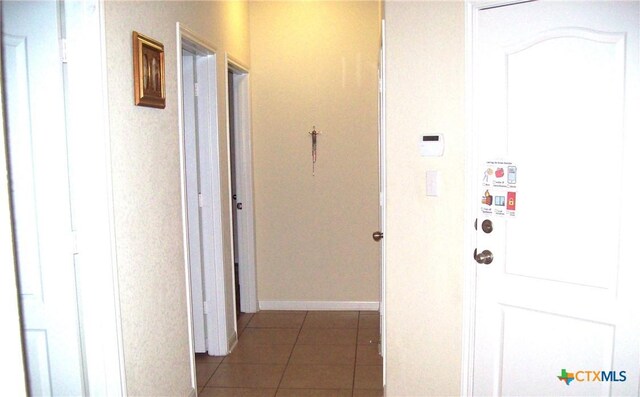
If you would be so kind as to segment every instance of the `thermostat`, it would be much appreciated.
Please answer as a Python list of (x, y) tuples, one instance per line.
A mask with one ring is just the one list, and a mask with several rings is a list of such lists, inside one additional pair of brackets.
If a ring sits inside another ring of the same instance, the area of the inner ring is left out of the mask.
[(436, 135), (427, 135), (421, 136), (420, 145), (420, 153), (422, 157), (435, 157), (442, 156), (444, 152), (444, 140), (442, 134), (438, 134)]

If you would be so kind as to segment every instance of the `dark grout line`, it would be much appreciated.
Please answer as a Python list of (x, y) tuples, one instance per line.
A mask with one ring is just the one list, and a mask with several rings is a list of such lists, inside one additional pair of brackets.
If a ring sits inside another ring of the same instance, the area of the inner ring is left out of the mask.
[(360, 326), (360, 322), (361, 312), (358, 312), (358, 318), (356, 330), (356, 338), (355, 353), (353, 367), (353, 372), (352, 387), (351, 392), (353, 397), (353, 396), (355, 392), (355, 383), (356, 377), (357, 361), (358, 355), (357, 357), (358, 343), (358, 339)]
[(298, 342), (299, 337), (307, 317), (308, 311), (305, 311), (304, 316), (303, 322), (302, 322), (298, 331), (298, 334), (296, 335), (296, 339), (294, 343), (288, 358), (283, 372), (276, 388), (276, 396), (280, 388), (281, 384), (290, 362), (290, 360)]
[[(206, 387), (213, 377), (215, 373), (216, 373), (222, 362), (221, 360), (220, 362), (218, 362), (215, 368), (211, 373), (204, 384), (204, 385), (200, 386), (198, 386), (202, 388)], [(196, 385), (198, 388), (197, 383), (197, 375), (196, 378)], [(196, 366), (197, 368), (197, 364), (196, 362)]]

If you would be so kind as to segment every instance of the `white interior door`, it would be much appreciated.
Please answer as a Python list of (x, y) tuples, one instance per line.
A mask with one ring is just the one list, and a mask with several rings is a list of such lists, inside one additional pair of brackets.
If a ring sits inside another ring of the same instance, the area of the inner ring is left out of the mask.
[[(493, 263), (476, 264), (476, 308), (473, 362), (473, 394), (482, 395), (639, 395), (640, 333), (637, 242), (640, 211), (637, 200), (640, 141), (639, 60), (640, 2), (529, 2), (477, 11), (473, 70), (474, 92), (474, 132), (477, 136), (476, 194), (478, 253), (488, 249), (493, 255)], [(482, 230), (483, 221), (491, 220), (493, 231)]]
[(203, 264), (202, 251), (200, 199), (201, 195), (199, 169), (199, 155), (198, 150), (196, 94), (195, 89), (196, 79), (195, 70), (196, 54), (183, 48), (182, 55), (182, 66), (183, 108), (185, 152), (186, 184), (189, 263), (191, 279), (192, 318), (194, 330), (194, 350), (199, 353), (206, 352), (206, 347), (205, 343), (206, 337), (203, 282)]
[(23, 323), (30, 391), (32, 395), (83, 395), (83, 376), (75, 281), (74, 246), (70, 211), (62, 63), (60, 49), (59, 2), (2, 2), (4, 43), (9, 154), (10, 158), (17, 252), (20, 296), (23, 312)]

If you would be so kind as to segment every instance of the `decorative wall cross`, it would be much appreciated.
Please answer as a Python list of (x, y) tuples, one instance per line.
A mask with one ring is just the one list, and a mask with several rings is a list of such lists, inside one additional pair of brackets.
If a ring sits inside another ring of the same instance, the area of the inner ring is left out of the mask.
[(311, 135), (312, 139), (312, 175), (315, 176), (315, 165), (317, 158), (317, 136), (322, 133), (318, 131), (316, 131), (315, 126), (313, 126), (313, 130), (308, 133)]

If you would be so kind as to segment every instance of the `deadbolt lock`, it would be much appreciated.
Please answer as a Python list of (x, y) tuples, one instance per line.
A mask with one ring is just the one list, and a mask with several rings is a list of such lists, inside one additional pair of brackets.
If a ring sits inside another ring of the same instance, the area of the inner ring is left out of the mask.
[(481, 227), (483, 231), (483, 232), (487, 233), (487, 234), (492, 232), (493, 230), (492, 220), (487, 219), (482, 222)]

